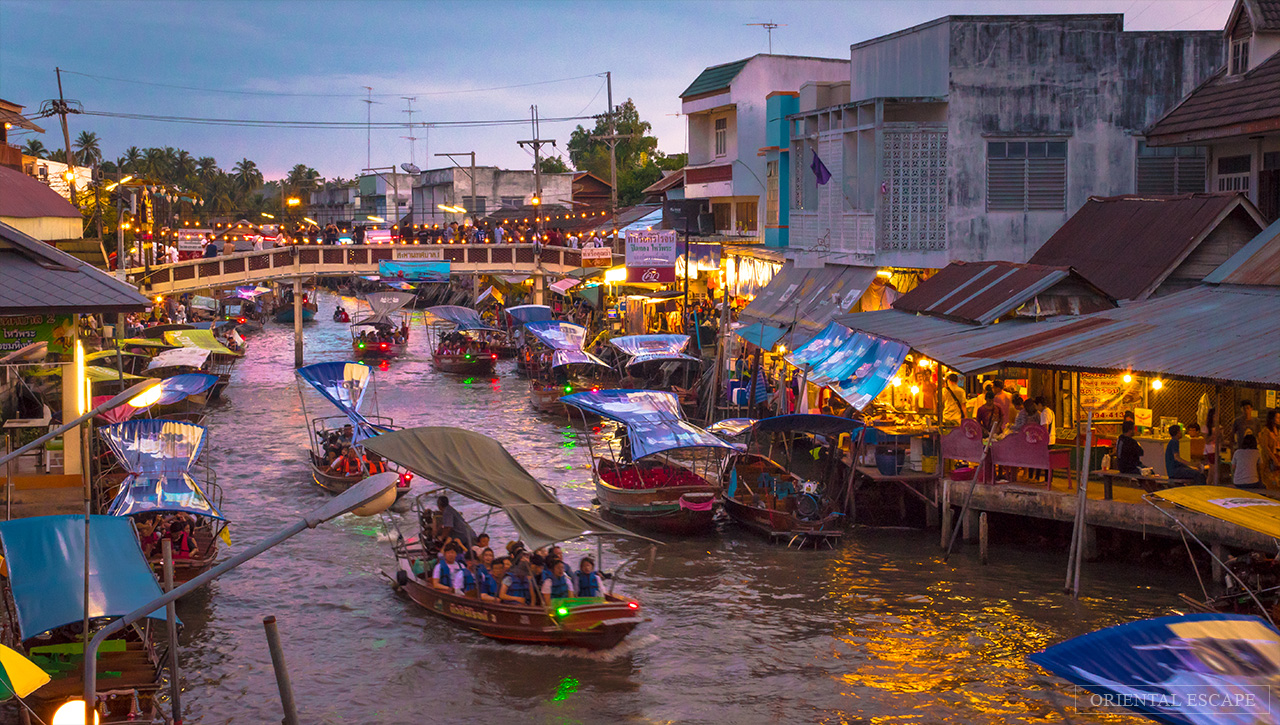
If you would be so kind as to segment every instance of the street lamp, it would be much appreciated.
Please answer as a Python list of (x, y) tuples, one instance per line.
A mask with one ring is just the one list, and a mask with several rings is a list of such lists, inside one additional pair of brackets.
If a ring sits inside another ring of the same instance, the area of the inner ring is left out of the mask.
[[(221, 563), (197, 577), (110, 623), (96, 633), (85, 649), (84, 658), (84, 723), (93, 722), (96, 715), (96, 657), (98, 649), (107, 638), (204, 585), (308, 528), (312, 528), (359, 508), (359, 515), (375, 515), (394, 503), (394, 495), (386, 496), (388, 490), (394, 490), (400, 475), (394, 472), (383, 472), (366, 478), (300, 519), (255, 545)], [(381, 507), (368, 505), (380, 499)]]
[(95, 416), (120, 406), (126, 402), (136, 408), (148, 407), (158, 400), (163, 390), (163, 380), (148, 380), (135, 385), (75, 419), (53, 430), (0, 458), (0, 466), (32, 449), (63, 434)]
[(291, 207), (301, 205), (301, 199), (297, 197), (291, 197), (287, 199), (287, 205)]

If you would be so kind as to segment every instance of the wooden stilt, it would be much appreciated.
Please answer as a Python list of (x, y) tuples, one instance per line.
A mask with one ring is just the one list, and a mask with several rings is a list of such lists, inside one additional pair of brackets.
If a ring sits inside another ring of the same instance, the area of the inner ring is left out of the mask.
[(989, 560), (988, 553), (989, 540), (988, 517), (988, 512), (982, 512), (979, 517), (979, 532), (978, 537), (980, 562), (985, 566)]

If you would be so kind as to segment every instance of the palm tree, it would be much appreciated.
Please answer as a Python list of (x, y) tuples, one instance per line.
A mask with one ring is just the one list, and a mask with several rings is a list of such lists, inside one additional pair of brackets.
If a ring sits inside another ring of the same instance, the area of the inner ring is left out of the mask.
[(182, 185), (189, 186), (195, 177), (197, 168), (196, 159), (188, 152), (184, 150), (179, 150), (174, 157), (173, 170), (177, 178), (172, 180)]
[(246, 193), (262, 186), (263, 182), (263, 175), (254, 162), (244, 157), (241, 161), (237, 162), (233, 168), (233, 176), (240, 190)]
[(145, 175), (151, 177), (159, 178), (165, 175), (165, 154), (163, 149), (153, 147), (145, 149), (142, 153), (141, 166), (140, 171)]
[(86, 131), (82, 131), (77, 138), (74, 147), (78, 153), (78, 157), (81, 163), (92, 166), (95, 163), (101, 161), (102, 155), (100, 145), (100, 141), (96, 133)]
[(40, 140), (36, 139), (29, 139), (22, 149), (23, 154), (40, 158), (44, 158), (48, 151)]
[(139, 172), (139, 166), (143, 157), (142, 151), (137, 146), (131, 146), (126, 149), (124, 155), (120, 158), (119, 163), (120, 170), (131, 173)]

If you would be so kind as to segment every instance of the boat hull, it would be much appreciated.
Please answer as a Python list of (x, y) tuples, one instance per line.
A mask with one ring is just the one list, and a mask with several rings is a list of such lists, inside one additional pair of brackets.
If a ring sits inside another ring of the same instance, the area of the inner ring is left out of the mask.
[[(292, 323), (294, 320), (294, 311), (292, 306), (286, 306), (276, 311), (273, 317), (274, 321), (278, 323)], [(303, 322), (308, 322), (313, 321), (317, 310), (316, 306), (310, 305), (305, 305), (302, 309), (302, 318)]]
[[(329, 473), (320, 466), (315, 459), (311, 458), (309, 462), (311, 468), (313, 482), (320, 487), (332, 493), (337, 494), (343, 493), (352, 486), (363, 480), (367, 476), (340, 476)], [(409, 486), (397, 486), (396, 497), (397, 502), (406, 495), (410, 488)]]
[(433, 366), (441, 372), (468, 375), (487, 375), (493, 372), (497, 360), (496, 353), (483, 353), (471, 355), (433, 355)]
[(729, 497), (722, 497), (721, 504), (727, 515), (735, 522), (770, 540), (785, 538), (789, 541), (797, 537), (836, 540), (843, 536), (843, 530), (839, 525), (839, 516), (831, 515), (814, 522), (803, 521), (790, 512), (769, 508), (763, 505), (750, 505)]
[(614, 485), (600, 477), (598, 468), (595, 479), (597, 498), (601, 510), (607, 515), (628, 525), (654, 532), (676, 535), (694, 535), (710, 533), (714, 528), (715, 504), (718, 492), (714, 485), (682, 485), (657, 488), (629, 489)]
[(574, 605), (567, 616), (557, 619), (545, 608), (483, 601), (435, 589), (426, 581), (415, 576), (406, 560), (398, 559), (396, 587), (417, 604), (432, 614), (489, 638), (510, 643), (581, 648), (589, 650), (602, 650), (611, 648), (622, 642), (643, 619), (629, 601), (618, 598), (607, 598), (598, 603)]
[(382, 343), (367, 344), (362, 349), (358, 343), (353, 343), (353, 352), (356, 358), (361, 360), (368, 359), (390, 359), (398, 357), (404, 353), (407, 348), (407, 343), (395, 344), (397, 343)]

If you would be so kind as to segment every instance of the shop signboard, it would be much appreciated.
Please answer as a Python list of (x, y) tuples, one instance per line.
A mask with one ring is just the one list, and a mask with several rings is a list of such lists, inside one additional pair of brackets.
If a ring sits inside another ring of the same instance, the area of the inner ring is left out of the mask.
[(1081, 408), (1086, 411), (1092, 411), (1094, 421), (1115, 421), (1122, 420), (1125, 412), (1141, 405), (1143, 401), (1142, 393), (1144, 384), (1143, 379), (1137, 376), (1132, 376), (1130, 382), (1126, 383), (1123, 374), (1109, 374), (1079, 373), (1079, 396)]
[(443, 248), (437, 247), (423, 247), (419, 248), (397, 248), (394, 252), (394, 258), (397, 260), (411, 260), (420, 261), (443, 260)]
[(608, 247), (591, 247), (580, 250), (580, 266), (585, 267), (607, 267), (612, 266), (612, 250)]
[(676, 263), (679, 256), (679, 248), (676, 232), (672, 230), (627, 230), (626, 235), (626, 257), (627, 283), (667, 283), (674, 282), (676, 278)]
[(72, 350), (75, 338), (72, 316), (63, 315), (31, 314), (4, 317), (0, 317), (0, 354), (5, 354), (20, 350), (34, 343), (45, 342), (49, 353), (63, 354)]

